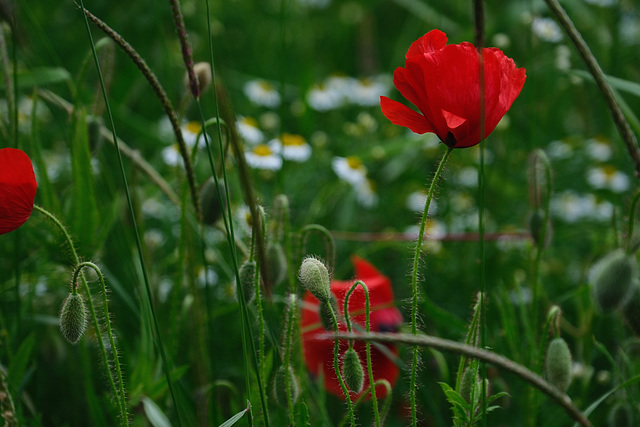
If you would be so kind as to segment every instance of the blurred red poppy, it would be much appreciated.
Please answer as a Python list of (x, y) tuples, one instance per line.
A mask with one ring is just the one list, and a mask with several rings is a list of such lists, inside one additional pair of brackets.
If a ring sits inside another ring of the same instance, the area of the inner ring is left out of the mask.
[(22, 150), (11, 148), (4, 148), (0, 150), (0, 234), (6, 234), (18, 228), (29, 218), (32, 213), (37, 186), (32, 164), (28, 156)]
[[(340, 313), (343, 313), (345, 295), (356, 280), (362, 280), (368, 287), (370, 299), (370, 321), (371, 331), (386, 332), (396, 332), (403, 322), (402, 315), (395, 306), (392, 286), (389, 278), (381, 274), (373, 265), (355, 255), (351, 258), (355, 268), (356, 279), (348, 281), (331, 281), (331, 291), (337, 301)], [(304, 298), (301, 323), (304, 357), (307, 368), (313, 374), (317, 376), (321, 369), (326, 389), (333, 394), (344, 397), (334, 369), (334, 340), (320, 337), (328, 332), (321, 326), (319, 314), (319, 301), (307, 291)], [(399, 369), (392, 359), (398, 353), (394, 345), (371, 345), (373, 375), (376, 380), (385, 379), (393, 386), (399, 375)], [(349, 297), (349, 311), (353, 329), (365, 330), (365, 292), (359, 285)], [(365, 342), (354, 342), (354, 348), (358, 353), (364, 369), (364, 387), (360, 394), (368, 393), (369, 381), (366, 364)], [(348, 340), (340, 341), (340, 355), (341, 359), (348, 347)], [(377, 385), (376, 390), (378, 399), (386, 395), (386, 388)], [(340, 331), (346, 331), (346, 325), (341, 321), (339, 327)]]
[(517, 68), (513, 60), (507, 57), (499, 48), (483, 48), (484, 74), (484, 136), (480, 137), (480, 90), (479, 55), (475, 46), (467, 42), (446, 46), (447, 36), (435, 28), (413, 43), (406, 54), (405, 68), (399, 67), (394, 72), (394, 84), (403, 96), (418, 108), (419, 112), (386, 97), (381, 96), (381, 108), (386, 117), (396, 125), (404, 126), (419, 134), (433, 132), (450, 148), (461, 148), (474, 146), (490, 134), (518, 96), (526, 80), (526, 69)]

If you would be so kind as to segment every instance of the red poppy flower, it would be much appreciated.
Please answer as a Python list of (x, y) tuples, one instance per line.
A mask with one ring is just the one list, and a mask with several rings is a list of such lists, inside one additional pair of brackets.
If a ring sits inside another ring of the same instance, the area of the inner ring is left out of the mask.
[(29, 218), (32, 213), (37, 186), (33, 169), (32, 164), (28, 156), (22, 150), (11, 148), (0, 149), (0, 234), (6, 234), (18, 228)]
[[(388, 332), (396, 332), (403, 321), (401, 314), (395, 306), (393, 292), (390, 280), (369, 263), (354, 255), (352, 261), (355, 267), (356, 279), (348, 281), (331, 281), (331, 291), (336, 299), (341, 315), (344, 308), (344, 301), (346, 294), (356, 280), (361, 280), (368, 286), (370, 301), (370, 321), (371, 331)], [(326, 389), (333, 394), (344, 397), (334, 369), (334, 340), (320, 337), (328, 332), (321, 326), (319, 314), (319, 301), (308, 291), (304, 298), (301, 323), (304, 357), (307, 368), (312, 374), (317, 375), (321, 369)], [(398, 354), (395, 346), (390, 345), (372, 346), (371, 351), (373, 375), (376, 380), (385, 379), (393, 386), (399, 375), (399, 369), (391, 358)], [(359, 285), (352, 293), (349, 299), (349, 310), (352, 327), (365, 330), (365, 292)], [(368, 393), (369, 381), (366, 365), (365, 343), (356, 341), (354, 347), (358, 354), (363, 365), (364, 375), (364, 387), (360, 394)], [(348, 347), (348, 340), (340, 341), (339, 351), (341, 359)], [(386, 388), (377, 385), (376, 392), (378, 398), (386, 396)], [(346, 326), (342, 321), (339, 325), (340, 331), (346, 331)]]
[(386, 97), (381, 96), (381, 108), (386, 117), (395, 124), (407, 127), (417, 134), (433, 132), (450, 148), (463, 148), (475, 145), (489, 135), (520, 93), (526, 78), (526, 69), (516, 67), (515, 62), (497, 48), (483, 48), (484, 74), (484, 136), (480, 138), (480, 89), (479, 56), (476, 46), (467, 42), (454, 45), (446, 45), (447, 39), (446, 34), (438, 30), (432, 30), (413, 43), (406, 54), (405, 68), (399, 67), (394, 72), (394, 84), (403, 96), (418, 108), (419, 112)]

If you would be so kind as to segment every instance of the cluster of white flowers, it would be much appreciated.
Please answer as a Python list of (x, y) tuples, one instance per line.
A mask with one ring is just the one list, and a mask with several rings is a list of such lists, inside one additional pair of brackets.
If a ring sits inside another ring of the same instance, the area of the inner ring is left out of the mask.
[[(205, 135), (199, 122), (192, 121), (183, 124), (181, 128), (182, 134), (186, 147), (190, 150), (197, 149), (201, 149), (205, 147)], [(166, 147), (162, 151), (162, 157), (166, 164), (170, 166), (175, 166), (182, 165), (183, 162), (178, 143), (174, 141), (174, 143)], [(164, 117), (161, 121), (159, 126), (160, 128), (159, 133), (168, 139), (172, 137), (171, 125), (168, 118)], [(207, 133), (206, 137), (211, 143), (211, 138)]]
[(598, 201), (593, 194), (580, 195), (570, 190), (567, 190), (553, 197), (551, 201), (551, 212), (557, 217), (567, 222), (573, 223), (582, 220), (610, 221), (614, 209), (612, 204), (606, 201)]
[(561, 41), (563, 37), (562, 31), (557, 23), (553, 19), (544, 17), (535, 17), (532, 22), (532, 29), (534, 33), (540, 40), (553, 43), (556, 43)]
[(306, 100), (310, 107), (317, 111), (327, 111), (335, 109), (351, 104), (367, 107), (379, 105), (380, 95), (388, 95), (390, 84), (390, 78), (385, 75), (357, 79), (352, 77), (337, 75), (329, 77), (323, 81), (312, 86), (307, 93)]

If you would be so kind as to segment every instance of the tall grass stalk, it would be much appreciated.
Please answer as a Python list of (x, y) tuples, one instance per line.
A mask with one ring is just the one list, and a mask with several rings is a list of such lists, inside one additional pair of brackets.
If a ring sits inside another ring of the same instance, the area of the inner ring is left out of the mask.
[[(125, 171), (122, 155), (119, 149), (115, 126), (112, 113), (102, 75), (100, 64), (95, 47), (89, 24), (89, 15), (91, 15), (85, 8), (83, 0), (80, 0), (80, 4), (83, 14), (88, 37), (92, 50), (97, 73), (99, 78), (109, 122), (113, 135), (120, 167), (121, 175), (129, 209), (138, 252), (140, 265), (143, 276), (144, 286), (154, 329), (154, 344), (161, 357), (164, 372), (170, 393), (178, 418), (178, 425), (182, 425), (181, 412), (181, 408), (175, 394), (173, 381), (171, 375), (171, 369), (162, 340), (153, 302), (146, 266), (142, 250), (142, 245), (138, 230), (133, 204)], [(194, 203), (198, 207), (198, 199), (196, 194)], [(192, 183), (194, 189), (195, 183)]]

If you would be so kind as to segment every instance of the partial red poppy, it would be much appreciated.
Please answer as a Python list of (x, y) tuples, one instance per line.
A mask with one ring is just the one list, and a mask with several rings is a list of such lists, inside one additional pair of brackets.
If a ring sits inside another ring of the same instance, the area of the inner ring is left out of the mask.
[(22, 150), (11, 148), (4, 148), (0, 150), (0, 234), (6, 234), (18, 228), (29, 218), (32, 213), (37, 186), (32, 164), (28, 156)]
[(407, 127), (417, 134), (433, 132), (450, 148), (462, 148), (476, 145), (493, 131), (500, 120), (504, 116), (520, 93), (526, 78), (526, 69), (516, 67), (514, 61), (497, 48), (482, 48), (484, 67), (484, 135), (480, 137), (480, 87), (479, 54), (475, 46), (467, 42), (446, 46), (447, 36), (439, 30), (432, 30), (413, 43), (406, 54), (405, 68), (399, 67), (394, 72), (394, 84), (403, 96), (418, 108), (419, 112), (386, 97), (381, 96), (381, 108), (386, 117), (395, 124)]
[[(383, 275), (371, 264), (354, 255), (352, 261), (355, 267), (356, 279), (348, 281), (331, 281), (331, 291), (336, 299), (341, 314), (343, 313), (345, 296), (356, 280), (361, 280), (368, 286), (370, 301), (370, 319), (371, 331), (386, 332), (396, 332), (403, 322), (402, 315), (395, 306), (392, 286), (389, 278)], [(305, 363), (309, 371), (317, 377), (321, 369), (324, 380), (324, 387), (331, 393), (344, 398), (343, 394), (334, 369), (334, 340), (320, 337), (328, 332), (322, 327), (319, 315), (319, 302), (311, 293), (306, 292), (302, 312), (302, 337)], [(396, 382), (400, 371), (392, 359), (398, 354), (394, 345), (371, 345), (373, 375), (376, 380), (385, 379), (392, 385)], [(349, 307), (350, 319), (354, 329), (365, 330), (365, 292), (359, 285), (349, 297)], [(368, 393), (369, 381), (366, 365), (365, 342), (355, 342), (354, 347), (363, 363), (364, 375), (364, 386), (361, 394)], [(340, 341), (340, 360), (348, 348), (348, 341)], [(386, 396), (386, 388), (377, 385), (376, 392), (378, 398)], [(346, 325), (341, 321), (339, 327), (340, 331), (346, 331)]]

